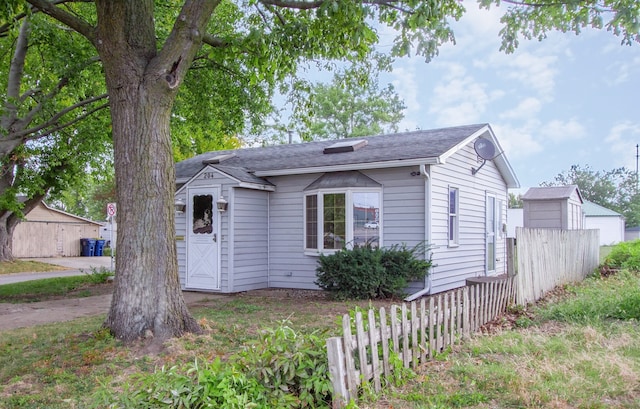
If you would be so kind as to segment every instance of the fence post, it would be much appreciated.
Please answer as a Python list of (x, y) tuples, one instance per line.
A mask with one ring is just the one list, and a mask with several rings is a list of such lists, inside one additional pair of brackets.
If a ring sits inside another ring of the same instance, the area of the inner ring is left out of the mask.
[(328, 338), (326, 343), (327, 347), (329, 371), (330, 380), (333, 388), (332, 401), (332, 405), (333, 409), (337, 409), (345, 407), (350, 399), (348, 389), (346, 383), (345, 364), (344, 366), (345, 359), (342, 338), (338, 337)]
[(507, 247), (507, 275), (511, 277), (516, 275), (517, 271), (515, 263), (515, 253), (516, 249), (515, 244), (515, 238), (508, 238), (506, 243)]

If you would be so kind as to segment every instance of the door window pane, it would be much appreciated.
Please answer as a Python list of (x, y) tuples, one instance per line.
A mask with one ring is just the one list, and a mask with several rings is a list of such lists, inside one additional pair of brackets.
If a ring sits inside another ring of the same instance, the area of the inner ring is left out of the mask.
[(212, 221), (213, 211), (212, 213), (213, 205), (213, 195), (193, 195), (192, 212), (193, 219), (192, 228), (193, 234), (211, 234), (213, 231)]

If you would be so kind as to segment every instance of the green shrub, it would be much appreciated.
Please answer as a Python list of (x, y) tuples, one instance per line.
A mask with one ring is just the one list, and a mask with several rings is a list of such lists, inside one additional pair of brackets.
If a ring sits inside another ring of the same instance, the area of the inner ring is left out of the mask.
[(135, 375), (124, 392), (116, 393), (105, 387), (94, 396), (95, 407), (122, 408), (217, 408), (222, 409), (267, 408), (328, 408), (330, 404), (331, 384), (328, 375), (328, 365), (325, 338), (317, 334), (304, 335), (296, 333), (285, 322), (275, 329), (266, 330), (255, 343), (248, 346), (241, 352), (230, 357), (226, 363), (217, 359), (210, 364), (193, 363), (161, 369), (153, 373)]
[(331, 255), (320, 255), (316, 272), (317, 279), (315, 283), (323, 289), (330, 292), (336, 299), (374, 299), (379, 298), (402, 297), (409, 282), (424, 279), (432, 265), (431, 260), (425, 260), (417, 256), (426, 253), (427, 247), (423, 243), (409, 249), (405, 244), (382, 249), (369, 246), (371, 245), (356, 246), (352, 249), (343, 249)]
[(622, 242), (614, 246), (611, 251), (605, 259), (603, 264), (607, 267), (633, 270), (640, 271), (640, 239), (628, 242)]
[(326, 338), (317, 333), (303, 335), (296, 332), (284, 323), (277, 328), (266, 331), (260, 335), (257, 341), (253, 343), (240, 353), (236, 362), (239, 369), (249, 377), (257, 380), (268, 391), (269, 407), (278, 408), (329, 407), (330, 401), (331, 384), (328, 375), (328, 361), (326, 347)]
[(99, 284), (107, 282), (109, 278), (114, 275), (114, 272), (110, 270), (105, 267), (95, 268), (97, 267), (91, 267), (89, 272), (83, 270), (79, 270), (84, 273), (91, 283), (95, 284)]

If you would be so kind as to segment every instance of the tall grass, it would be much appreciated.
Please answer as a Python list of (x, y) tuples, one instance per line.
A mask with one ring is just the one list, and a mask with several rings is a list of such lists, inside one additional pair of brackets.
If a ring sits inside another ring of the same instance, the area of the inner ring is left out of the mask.
[(582, 285), (567, 287), (573, 295), (570, 299), (540, 310), (541, 318), (571, 323), (591, 325), (600, 325), (607, 320), (640, 320), (640, 279), (637, 273), (633, 273), (627, 270), (623, 270), (619, 273), (606, 278), (596, 277), (588, 278)]

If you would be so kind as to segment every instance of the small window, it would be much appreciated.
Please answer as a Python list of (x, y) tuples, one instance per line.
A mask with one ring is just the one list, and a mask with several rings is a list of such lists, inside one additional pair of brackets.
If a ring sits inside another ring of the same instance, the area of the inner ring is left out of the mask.
[(318, 210), (317, 195), (306, 196), (305, 216), (306, 218), (306, 248), (317, 248), (318, 230), (318, 221), (317, 214)]
[(448, 223), (448, 245), (453, 246), (458, 245), (459, 241), (459, 189), (451, 187), (449, 189), (449, 197), (448, 210), (449, 214)]

